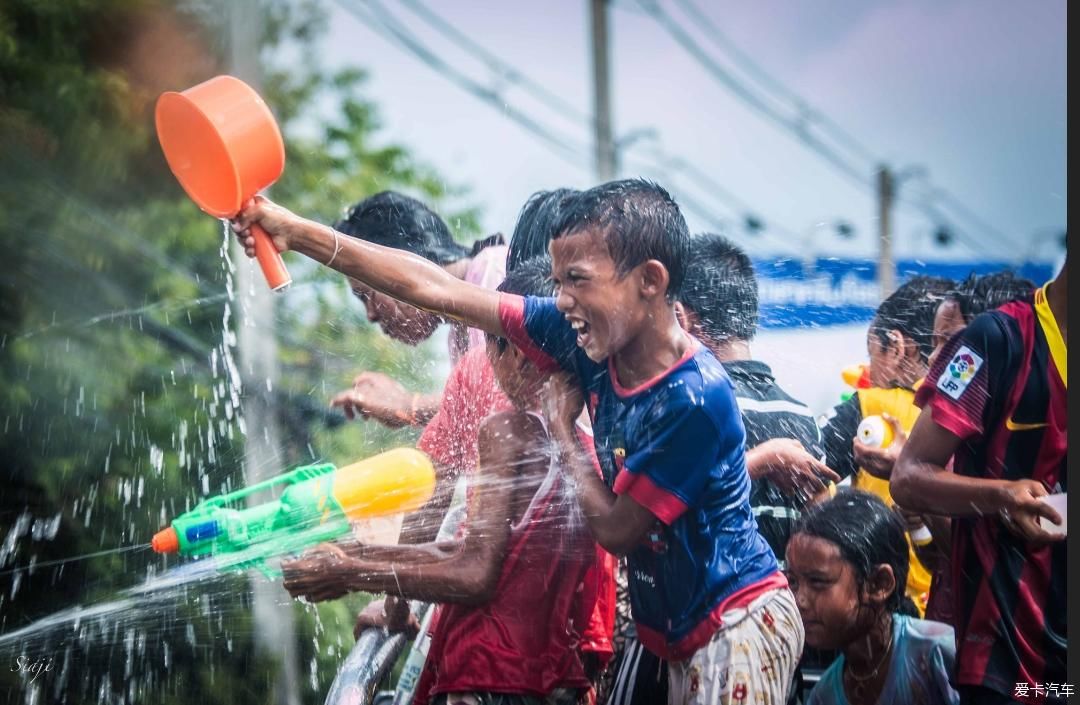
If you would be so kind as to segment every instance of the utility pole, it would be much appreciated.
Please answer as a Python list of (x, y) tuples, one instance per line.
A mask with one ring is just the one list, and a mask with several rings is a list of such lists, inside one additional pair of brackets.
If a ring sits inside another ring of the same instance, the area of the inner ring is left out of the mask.
[(595, 143), (596, 173), (598, 182), (607, 182), (617, 177), (617, 157), (614, 142), (611, 109), (607, 0), (590, 0), (593, 59)]
[[(250, 485), (276, 474), (280, 468), (281, 444), (276, 415), (267, 390), (277, 385), (277, 352), (274, 296), (253, 260), (248, 260), (236, 239), (231, 237), (232, 259), (236, 264), (237, 344), (243, 399), (245, 484)], [(300, 705), (300, 678), (296, 647), (295, 624), (291, 601), (285, 597), (279, 584), (269, 582), (259, 576), (252, 579), (255, 647), (278, 662), (277, 678), (270, 702), (274, 705)], [(229, 71), (259, 91), (258, 34), (261, 14), (258, 0), (226, 0), (229, 26)], [(263, 501), (263, 497), (250, 497), (251, 502)]]
[(879, 213), (879, 241), (878, 276), (882, 301), (895, 291), (895, 265), (893, 256), (891, 215), (895, 192), (895, 181), (892, 173), (888, 166), (882, 165), (877, 174), (877, 182)]

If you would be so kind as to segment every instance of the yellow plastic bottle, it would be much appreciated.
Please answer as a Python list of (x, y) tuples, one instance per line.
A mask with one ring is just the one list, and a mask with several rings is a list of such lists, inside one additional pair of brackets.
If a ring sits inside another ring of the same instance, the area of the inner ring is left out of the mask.
[(859, 442), (869, 447), (884, 449), (889, 447), (895, 438), (893, 428), (881, 415), (872, 415), (863, 419), (857, 429), (856, 437)]

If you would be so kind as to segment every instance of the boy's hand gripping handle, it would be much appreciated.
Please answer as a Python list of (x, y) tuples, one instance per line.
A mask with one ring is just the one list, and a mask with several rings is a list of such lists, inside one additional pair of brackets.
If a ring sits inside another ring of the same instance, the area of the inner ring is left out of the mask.
[(291, 283), (291, 277), (286, 268), (280, 252), (276, 248), (267, 232), (258, 223), (252, 223), (249, 229), (254, 239), (255, 256), (269, 285), (273, 291), (284, 291)]

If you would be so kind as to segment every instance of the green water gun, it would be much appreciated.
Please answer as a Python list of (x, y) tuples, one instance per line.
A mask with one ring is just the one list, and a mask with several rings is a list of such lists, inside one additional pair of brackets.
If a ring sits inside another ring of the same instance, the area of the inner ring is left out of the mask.
[[(328, 464), (308, 465), (237, 491), (208, 499), (173, 520), (170, 525), (156, 534), (151, 543), (153, 550), (163, 554), (175, 553), (185, 556), (214, 556), (218, 570), (244, 570), (254, 566), (270, 577), (280, 577), (280, 570), (266, 565), (269, 558), (296, 553), (319, 543), (336, 539), (349, 533), (352, 521), (412, 511), (426, 503), (434, 492), (435, 472), (430, 459), (423, 453), (412, 448), (397, 448), (341, 468)], [(247, 499), (255, 493), (285, 487), (279, 497), (253, 506), (247, 506)]]

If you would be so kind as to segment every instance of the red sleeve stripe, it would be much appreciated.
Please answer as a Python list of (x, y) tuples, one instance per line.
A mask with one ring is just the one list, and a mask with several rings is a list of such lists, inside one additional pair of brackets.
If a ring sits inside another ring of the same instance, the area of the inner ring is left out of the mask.
[(929, 409), (933, 420), (938, 425), (962, 440), (970, 439), (981, 434), (981, 429), (973, 423), (965, 414), (960, 412), (956, 407), (938, 396), (934, 395), (925, 400), (924, 409)]
[(527, 358), (542, 372), (555, 372), (561, 370), (558, 362), (534, 343), (525, 326), (525, 299), (520, 296), (504, 293), (500, 295), (498, 314), (505, 336), (525, 354)]
[(627, 494), (633, 499), (651, 512), (665, 524), (669, 526), (687, 510), (687, 504), (673, 493), (658, 486), (646, 475), (632, 472), (624, 469), (616, 478), (613, 489), (616, 494)]

